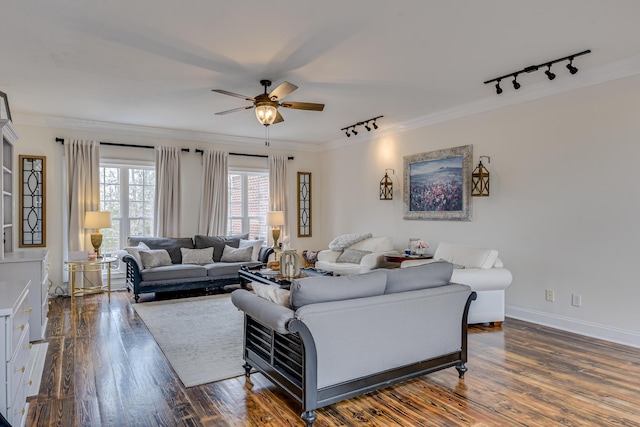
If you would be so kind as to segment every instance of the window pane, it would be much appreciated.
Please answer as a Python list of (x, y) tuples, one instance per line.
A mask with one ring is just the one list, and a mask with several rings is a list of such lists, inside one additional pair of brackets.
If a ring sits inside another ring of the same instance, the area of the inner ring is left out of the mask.
[(268, 173), (244, 172), (239, 172), (235, 171), (228, 174), (228, 234), (245, 233), (249, 232), (249, 238), (257, 238), (266, 239), (267, 226), (266, 225), (266, 214), (268, 210), (269, 202), (269, 182)]

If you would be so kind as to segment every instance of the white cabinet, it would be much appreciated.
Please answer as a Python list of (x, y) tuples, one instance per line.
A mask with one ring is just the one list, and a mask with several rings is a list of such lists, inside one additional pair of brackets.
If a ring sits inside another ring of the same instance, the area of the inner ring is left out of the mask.
[(7, 120), (0, 120), (0, 139), (2, 142), (2, 150), (0, 153), (0, 163), (2, 167), (2, 172), (0, 180), (0, 187), (2, 191), (2, 197), (0, 200), (0, 209), (3, 238), (0, 242), (0, 259), (7, 253), (13, 252), (13, 240), (14, 236), (17, 232), (17, 225), (14, 220), (13, 207), (15, 200), (13, 192), (14, 184), (13, 149), (13, 145), (17, 142), (18, 136), (11, 122)]
[(29, 321), (30, 325), (30, 341), (36, 341), (44, 339), (49, 303), (49, 269), (48, 250), (42, 249), (32, 249), (6, 253), (4, 259), (0, 259), (0, 278), (4, 281), (12, 281), (27, 280), (31, 282), (31, 288), (29, 298), (29, 303), (32, 310)]
[(0, 352), (3, 362), (0, 368), (0, 411), (13, 427), (24, 426), (26, 421), (28, 405), (26, 400), (32, 376), (30, 359), (31, 347), (29, 340), (29, 281), (19, 281), (15, 282), (0, 282)]

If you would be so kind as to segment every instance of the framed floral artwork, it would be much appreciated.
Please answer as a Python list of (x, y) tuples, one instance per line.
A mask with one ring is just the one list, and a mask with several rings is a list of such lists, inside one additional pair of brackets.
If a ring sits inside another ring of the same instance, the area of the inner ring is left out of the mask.
[(457, 147), (412, 155), (404, 157), (403, 189), (404, 219), (413, 220), (446, 220), (471, 221), (471, 203), (470, 190), (472, 167), (472, 145), (466, 145)]

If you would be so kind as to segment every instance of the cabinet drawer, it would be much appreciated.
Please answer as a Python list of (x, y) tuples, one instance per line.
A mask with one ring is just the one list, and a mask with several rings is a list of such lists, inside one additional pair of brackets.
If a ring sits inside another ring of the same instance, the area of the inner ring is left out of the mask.
[(25, 425), (23, 421), (26, 419), (28, 406), (26, 399), (29, 387), (22, 381), (18, 386), (15, 396), (9, 396), (10, 399), (13, 399), (12, 402), (8, 408), (7, 412), (9, 416), (8, 419), (12, 426), (20, 426)]
[(9, 395), (9, 401), (11, 401), (21, 384), (28, 380), (29, 375), (27, 371), (29, 363), (29, 358), (31, 349), (31, 345), (29, 341), (29, 334), (28, 325), (19, 343), (13, 360), (9, 360), (7, 367), (8, 368), (7, 389)]
[(6, 356), (7, 360), (11, 360), (17, 349), (18, 343), (26, 329), (28, 332), (29, 322), (29, 317), (31, 310), (29, 303), (28, 295), (21, 303), (18, 309), (11, 320), (11, 330), (10, 334), (11, 338), (9, 342), (10, 344), (7, 349)]

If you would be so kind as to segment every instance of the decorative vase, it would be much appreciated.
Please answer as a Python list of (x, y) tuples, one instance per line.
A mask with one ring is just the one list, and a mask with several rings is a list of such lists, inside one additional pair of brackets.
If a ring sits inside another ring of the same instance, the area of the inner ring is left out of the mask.
[(299, 276), (300, 272), (301, 259), (296, 250), (286, 250), (281, 253), (280, 260), (280, 271), (282, 276), (286, 278), (294, 278)]

